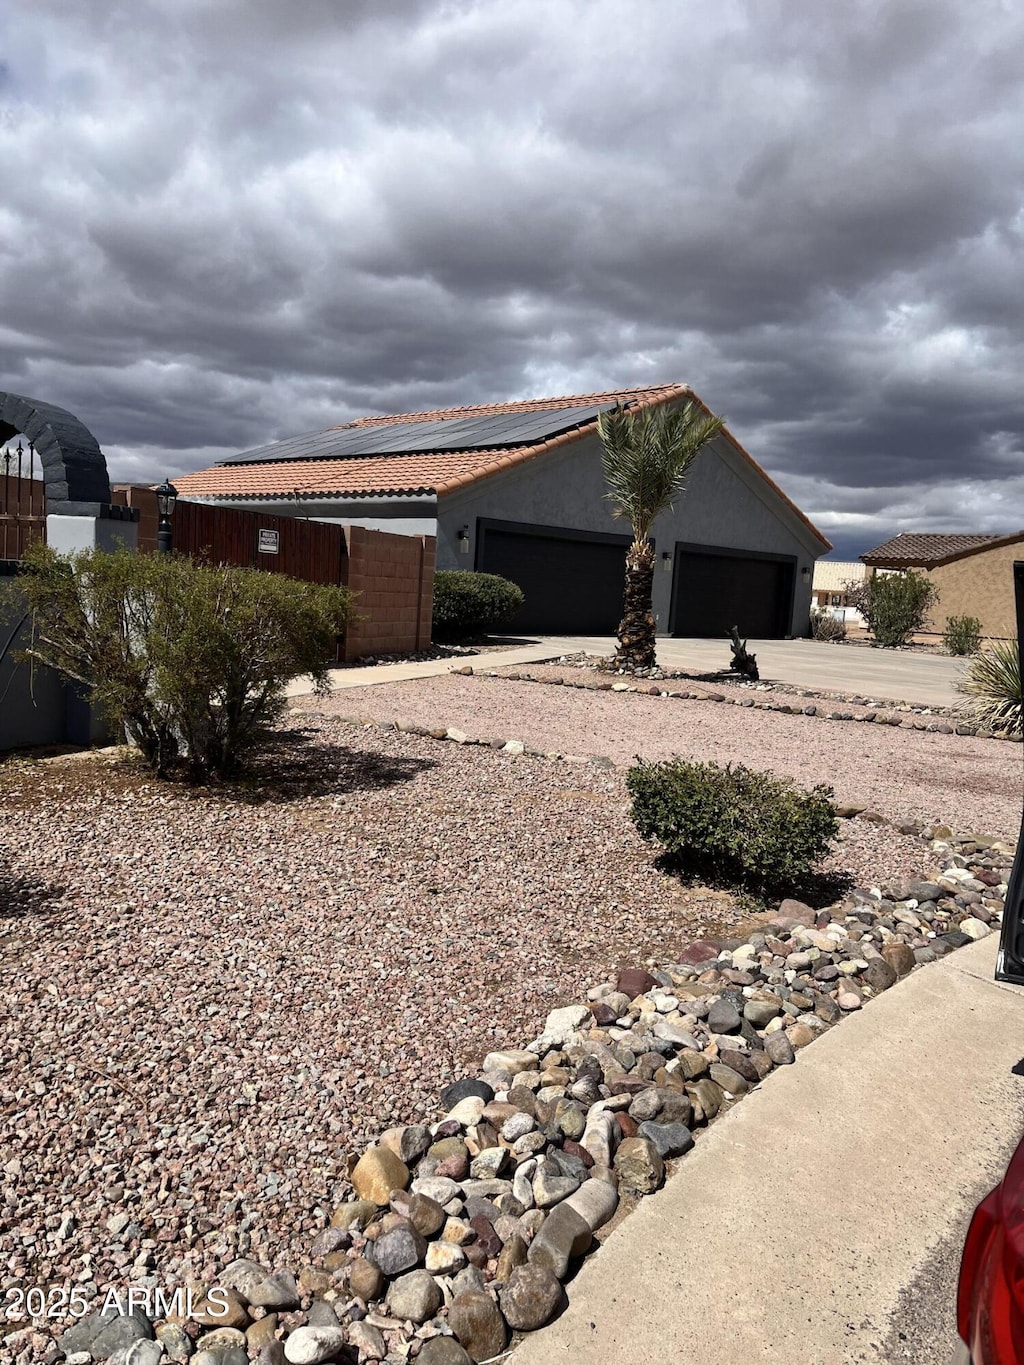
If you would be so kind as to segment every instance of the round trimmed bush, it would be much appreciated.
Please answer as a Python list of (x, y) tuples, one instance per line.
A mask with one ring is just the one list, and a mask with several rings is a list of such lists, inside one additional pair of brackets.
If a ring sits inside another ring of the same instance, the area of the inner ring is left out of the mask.
[(509, 622), (523, 605), (524, 597), (522, 590), (515, 584), (501, 576), (466, 570), (447, 570), (436, 573), (434, 583), (432, 637), (437, 643), (457, 643), (475, 639), (492, 632)]
[(827, 855), (838, 830), (832, 789), (822, 783), (807, 791), (789, 779), (739, 766), (693, 762), (677, 759), (664, 762), (639, 761), (627, 772), (627, 787), (632, 799), (632, 818), (641, 836), (662, 843), (668, 865), (685, 875), (702, 877), (712, 885), (743, 888), (761, 894), (797, 894), (812, 875), (816, 862)]

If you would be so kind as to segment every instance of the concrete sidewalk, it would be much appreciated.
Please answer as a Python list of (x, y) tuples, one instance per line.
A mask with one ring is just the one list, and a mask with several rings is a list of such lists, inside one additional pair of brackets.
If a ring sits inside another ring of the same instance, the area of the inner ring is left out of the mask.
[[(807, 1048), (792, 1067), (780, 1069), (703, 1136), (670, 1182), (621, 1223), (570, 1286), (570, 1307), (558, 1321), (526, 1341), (514, 1353), (515, 1365), (547, 1365), (562, 1360), (581, 1365), (637, 1365), (641, 1360), (726, 1365), (755, 1360), (764, 1365), (895, 1365), (895, 1361), (946, 1362), (955, 1339), (951, 1276), (920, 1275), (934, 1249), (944, 1244), (955, 1265), (974, 1204), (998, 1178), (1023, 1129), (1024, 1081), (1009, 1071), (1024, 1052), (1024, 991), (993, 982), (997, 934), (921, 969)], [(902, 1325), (914, 1329), (892, 1352), (885, 1343)], [(933, 1340), (916, 1346), (913, 1337), (922, 1319)]]
[[(331, 687), (334, 691), (380, 684), (406, 681), (445, 674), (466, 664), (480, 670), (538, 662), (555, 658), (564, 652), (560, 641), (554, 641), (471, 655), (405, 663), (401, 662), (330, 670)], [(285, 689), (287, 697), (307, 695), (312, 692), (312, 684), (306, 676), (292, 680)]]

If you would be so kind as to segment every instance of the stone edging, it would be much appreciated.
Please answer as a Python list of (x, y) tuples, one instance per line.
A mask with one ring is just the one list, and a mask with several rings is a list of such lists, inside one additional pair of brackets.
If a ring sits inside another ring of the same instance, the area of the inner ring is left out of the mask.
[[(47, 1358), (77, 1365), (104, 1358), (114, 1365), (153, 1365), (192, 1358), (195, 1365), (244, 1365), (252, 1352), (262, 1365), (420, 1361), (420, 1365), (465, 1365), (502, 1358), (516, 1333), (540, 1329), (566, 1305), (566, 1278), (595, 1244), (595, 1233), (660, 1186), (708, 1126), (777, 1068), (795, 1063), (803, 1047), (921, 965), (988, 934), (1000, 922), (1011, 854), (1008, 844), (979, 835), (955, 837), (947, 826), (932, 826), (925, 840), (935, 865), (934, 879), (855, 891), (824, 911), (790, 900), (744, 941), (696, 939), (673, 962), (624, 968), (589, 990), (583, 1002), (551, 1011), (539, 1036), (523, 1049), (490, 1053), (479, 1068), (441, 1091), (436, 1123), (388, 1129), (349, 1166), (349, 1190), (310, 1247), (310, 1265), (273, 1269), (242, 1259), (228, 1265), (187, 1320), (153, 1324), (137, 1309), (134, 1317), (89, 1316), (70, 1328)], [(4, 1345), (19, 1353), (30, 1328), (8, 1335)], [(113, 1325), (118, 1347), (105, 1347)]]
[[(930, 733), (937, 733), (1017, 743), (1022, 743), (1022, 736), (1004, 732), (986, 731), (964, 722), (955, 725), (931, 721), (922, 724), (914, 718), (926, 713), (939, 714), (940, 708), (912, 708), (905, 704), (868, 709), (861, 715), (839, 710), (826, 710), (812, 703), (802, 706), (730, 696), (711, 690), (668, 689), (660, 683), (633, 683), (604, 681), (588, 682), (538, 678), (529, 673), (519, 672), (501, 673), (493, 669), (479, 674), (469, 665), (450, 670), (455, 675), (562, 687), (579, 690), (647, 695), (661, 698), (704, 701), (831, 721), (847, 721), (878, 724)], [(945, 709), (941, 713), (954, 717)]]

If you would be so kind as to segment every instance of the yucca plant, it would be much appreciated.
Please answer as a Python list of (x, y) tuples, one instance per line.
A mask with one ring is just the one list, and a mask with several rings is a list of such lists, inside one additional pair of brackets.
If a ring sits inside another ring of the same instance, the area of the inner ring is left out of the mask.
[(613, 514), (629, 521), (635, 539), (627, 551), (623, 617), (617, 632), (618, 644), (614, 666), (632, 672), (656, 667), (656, 624), (652, 612), (654, 549), (648, 535), (654, 520), (683, 493), (687, 474), (700, 450), (723, 429), (724, 420), (691, 401), (680, 407), (656, 406), (631, 411), (619, 407), (598, 417), (598, 431), (603, 446), (602, 463), (608, 498), (613, 503)]
[(957, 684), (958, 690), (969, 698), (964, 707), (976, 724), (988, 730), (1021, 734), (1023, 717), (1019, 643), (1015, 641), (997, 641), (986, 651), (974, 657), (964, 678)]

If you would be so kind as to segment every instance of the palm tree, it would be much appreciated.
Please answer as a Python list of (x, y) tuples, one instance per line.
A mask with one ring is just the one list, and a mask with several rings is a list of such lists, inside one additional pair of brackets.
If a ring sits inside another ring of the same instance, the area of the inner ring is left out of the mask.
[(602, 467), (614, 515), (629, 520), (635, 539), (627, 551), (623, 617), (617, 632), (618, 646), (614, 661), (616, 667), (632, 673), (656, 667), (656, 628), (652, 610), (654, 550), (648, 535), (656, 516), (671, 507), (684, 488), (686, 476), (699, 451), (723, 429), (725, 419), (710, 413), (691, 400), (681, 407), (657, 406), (630, 411), (620, 407), (599, 416), (597, 427), (603, 448)]

